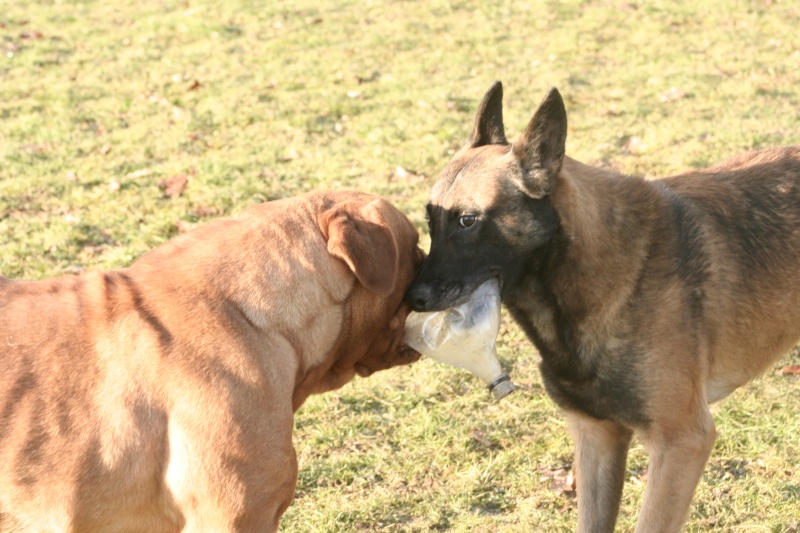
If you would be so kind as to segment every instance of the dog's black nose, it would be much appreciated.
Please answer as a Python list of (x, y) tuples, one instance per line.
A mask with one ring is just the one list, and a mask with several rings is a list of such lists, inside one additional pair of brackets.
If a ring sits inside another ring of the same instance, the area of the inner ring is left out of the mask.
[(414, 311), (421, 312), (426, 311), (429, 303), (433, 297), (433, 288), (427, 284), (415, 284), (410, 288), (405, 297), (406, 301)]

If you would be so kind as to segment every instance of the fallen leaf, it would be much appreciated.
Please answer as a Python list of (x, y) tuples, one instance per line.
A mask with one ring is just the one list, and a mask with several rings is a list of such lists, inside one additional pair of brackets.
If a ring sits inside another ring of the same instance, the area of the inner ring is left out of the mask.
[(202, 87), (202, 85), (198, 80), (194, 80), (192, 84), (186, 89), (189, 92), (194, 91)]
[(668, 102), (680, 99), (686, 97), (685, 91), (680, 90), (675, 87), (671, 87), (670, 89), (663, 93), (659, 97), (660, 102)]
[(629, 481), (633, 484), (639, 486), (643, 485), (647, 479), (648, 473), (647, 469), (643, 469), (643, 470), (631, 472), (629, 477)]
[(395, 170), (395, 176), (401, 179), (418, 180), (424, 180), (426, 176), (416, 173), (418, 172), (408, 169), (401, 166), (397, 166)]
[(100, 150), (99, 150), (101, 155), (106, 155), (110, 152), (112, 148), (110, 145), (106, 144), (105, 144), (101, 146)]
[(574, 474), (574, 469), (571, 469), (568, 473), (565, 482), (566, 486), (570, 489), (571, 492), (575, 492), (577, 487), (577, 482), (576, 478)]
[(800, 375), (800, 365), (790, 365), (782, 368), (780, 373), (783, 375)]
[(622, 111), (616, 103), (611, 103), (608, 107), (606, 111), (606, 114), (612, 116), (620, 116), (622, 113)]
[(476, 442), (482, 446), (487, 448), (491, 448), (495, 446), (495, 443), (488, 438), (486, 436), (484, 432), (476, 429), (472, 429), (469, 434), (469, 438)]
[(205, 218), (221, 214), (220, 210), (216, 208), (211, 207), (201, 204), (192, 211), (192, 213), (199, 218)]
[(165, 196), (174, 199), (180, 196), (186, 189), (188, 182), (188, 175), (183, 173), (179, 173), (166, 180), (161, 181), (158, 185), (164, 192)]
[(622, 146), (623, 150), (631, 154), (638, 154), (646, 150), (647, 146), (643, 141), (641, 137), (636, 136), (632, 136), (627, 138)]
[(370, 75), (366, 76), (356, 76), (356, 81), (357, 79), (358, 84), (368, 83), (376, 81), (381, 78), (382, 72), (377, 70), (371, 73)]
[(39, 154), (43, 154), (50, 151), (56, 147), (53, 143), (45, 142), (46, 143), (34, 144), (30, 144), (22, 145), (21, 149), (25, 151), (34, 153)]
[(567, 471), (565, 468), (561, 468), (554, 470), (543, 468), (539, 470), (542, 474), (541, 480), (550, 480), (550, 489), (554, 492), (570, 496), (574, 496), (576, 491), (576, 479), (572, 470)]

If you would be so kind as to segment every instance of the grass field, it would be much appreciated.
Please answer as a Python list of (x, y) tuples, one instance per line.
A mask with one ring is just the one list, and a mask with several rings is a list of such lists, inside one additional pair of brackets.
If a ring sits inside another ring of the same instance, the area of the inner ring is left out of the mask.
[[(557, 86), (566, 99), (570, 124), (567, 153), (583, 161), (649, 177), (705, 165), (751, 148), (800, 143), (800, 9), (792, 1), (470, 1), (311, 0), (221, 1), (0, 0), (0, 274), (18, 278), (38, 278), (127, 265), (151, 247), (212, 218), (237, 213), (252, 204), (322, 188), (353, 188), (384, 195), (409, 215), (428, 243), (422, 210), (433, 178), (467, 137), (478, 101), (495, 78), (504, 81), (507, 134), (516, 138), (549, 86)], [(312, 398), (297, 414), (295, 440), (301, 467), (297, 495), (281, 526), (285, 532), (394, 531), (510, 532), (574, 530), (575, 497), (562, 489), (573, 457), (562, 417), (542, 389), (535, 350), (506, 317), (499, 341), (500, 357), (522, 389), (498, 404), (472, 375), (428, 361), (351, 383), (337, 392)], [(800, 378), (779, 374), (782, 367), (800, 362), (797, 352), (719, 405), (715, 412), (720, 435), (692, 506), (687, 531), (800, 532)], [(619, 529), (632, 530), (646, 478), (646, 455), (638, 444), (631, 453)], [(185, 180), (186, 189), (169, 197), (164, 184)]]

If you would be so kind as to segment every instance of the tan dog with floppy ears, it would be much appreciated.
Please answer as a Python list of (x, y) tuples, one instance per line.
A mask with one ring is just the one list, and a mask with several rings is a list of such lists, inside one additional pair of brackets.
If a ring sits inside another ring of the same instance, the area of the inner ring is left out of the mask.
[(212, 222), (162, 245), (126, 269), (39, 281), (0, 280), (0, 531), (158, 532), (274, 531), (295, 490), (297, 464), (292, 442), (293, 414), (310, 394), (333, 390), (359, 375), (414, 361), (420, 356), (402, 343), (403, 326), (408, 310), (402, 299), (423, 258), (417, 232), (404, 215), (382, 199), (356, 192), (325, 192), (258, 205), (236, 218)]

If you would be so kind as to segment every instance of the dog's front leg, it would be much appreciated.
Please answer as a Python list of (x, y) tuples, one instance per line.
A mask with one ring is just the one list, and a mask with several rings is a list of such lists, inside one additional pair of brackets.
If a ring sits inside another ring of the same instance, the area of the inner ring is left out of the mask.
[(707, 407), (704, 405), (698, 409), (698, 414), (680, 421), (682, 427), (655, 427), (648, 431), (647, 439), (650, 456), (648, 468), (648, 478), (641, 511), (637, 523), (635, 533), (670, 533), (679, 532), (684, 524), (695, 488), (703, 472), (715, 440), (716, 434), (713, 418)]
[(575, 443), (575, 454), (574, 469), (576, 473), (578, 508), (578, 533), (609, 533), (613, 532), (618, 513), (625, 476), (625, 470), (628, 451), (632, 437), (631, 430), (615, 422), (607, 420), (599, 420), (573, 413), (567, 413), (569, 429)]

